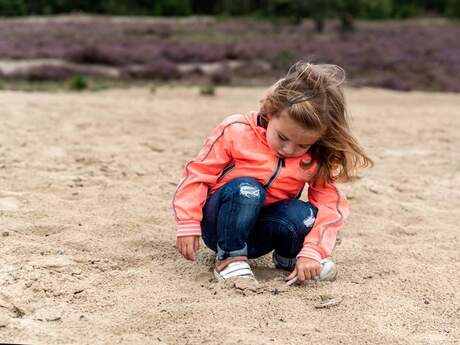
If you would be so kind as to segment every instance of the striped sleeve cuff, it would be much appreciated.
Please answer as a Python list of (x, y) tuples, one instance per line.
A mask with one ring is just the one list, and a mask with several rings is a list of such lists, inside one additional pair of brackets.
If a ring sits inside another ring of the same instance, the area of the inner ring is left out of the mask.
[(315, 249), (309, 246), (304, 246), (301, 250), (297, 256), (297, 258), (302, 257), (304, 257), (312, 259), (317, 261), (320, 262), (322, 258), (320, 253)]
[(201, 236), (201, 226), (200, 222), (192, 220), (188, 221), (181, 221), (177, 223), (177, 237), (190, 236)]

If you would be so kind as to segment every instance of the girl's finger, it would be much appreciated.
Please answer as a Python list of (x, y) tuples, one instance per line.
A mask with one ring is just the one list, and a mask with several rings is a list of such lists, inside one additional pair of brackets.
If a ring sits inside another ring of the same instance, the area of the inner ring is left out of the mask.
[(186, 244), (184, 244), (183, 249), (183, 253), (184, 257), (188, 260), (190, 260), (189, 255), (188, 249), (188, 245)]
[(187, 254), (187, 258), (192, 261), (194, 261), (194, 251), (193, 244), (188, 244), (186, 250)]
[(317, 278), (321, 277), (320, 276), (321, 266), (316, 268), (316, 272), (315, 273)]
[(182, 247), (183, 245), (180, 237), (178, 237), (176, 241), (176, 248), (182, 255)]
[(299, 280), (302, 282), (305, 280), (305, 274), (304, 270), (299, 270), (297, 274)]
[(196, 253), (199, 249), (199, 239), (197, 236), (194, 240), (194, 250)]
[(185, 257), (183, 258), (186, 258), (186, 245), (185, 243), (181, 243), (180, 246), (180, 250), (181, 254)]
[(286, 279), (288, 281), (292, 279), (296, 276), (297, 276), (297, 268), (294, 268), (294, 269), (291, 273)]

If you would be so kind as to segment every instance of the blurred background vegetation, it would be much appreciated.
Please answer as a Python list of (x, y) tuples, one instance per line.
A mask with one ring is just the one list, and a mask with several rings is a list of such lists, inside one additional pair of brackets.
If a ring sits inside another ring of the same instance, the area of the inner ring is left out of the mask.
[(218, 85), (264, 85), (281, 76), (292, 63), (301, 59), (319, 63), (336, 63), (346, 69), (349, 84), (353, 86), (370, 86), (401, 90), (416, 90), (460, 92), (460, 0), (129, 0), (0, 0), (0, 89), (33, 84), (64, 83), (74, 90), (118, 85), (122, 83), (171, 82)]
[(251, 16), (263, 18), (275, 18), (282, 17), (294, 20), (307, 17), (312, 18), (323, 18), (336, 17), (345, 14), (358, 19), (392, 19), (412, 17), (428, 13), (452, 17), (460, 17), (460, 0), (128, 0), (0, 0), (0, 15), (8, 16), (47, 15), (80, 12), (96, 14), (127, 15), (170, 16), (205, 15), (240, 16)]

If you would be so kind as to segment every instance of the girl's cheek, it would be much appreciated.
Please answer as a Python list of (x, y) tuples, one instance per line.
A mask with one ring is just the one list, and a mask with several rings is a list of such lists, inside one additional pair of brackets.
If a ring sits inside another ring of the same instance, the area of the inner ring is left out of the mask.
[(272, 142), (273, 147), (278, 149), (282, 147), (282, 143), (280, 143), (280, 141), (275, 137), (276, 138), (272, 138), (271, 142)]
[(283, 147), (283, 143), (278, 140), (275, 140), (275, 144), (277, 148), (282, 148)]

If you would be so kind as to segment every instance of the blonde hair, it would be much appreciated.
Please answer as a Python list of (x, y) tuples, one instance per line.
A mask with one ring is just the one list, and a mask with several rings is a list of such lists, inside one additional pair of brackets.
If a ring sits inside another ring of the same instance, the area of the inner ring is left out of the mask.
[(351, 132), (349, 125), (349, 117), (347, 113), (342, 85), (345, 79), (345, 72), (340, 66), (324, 64), (315, 64), (299, 61), (290, 68), (286, 76), (275, 83), (261, 102), (261, 108), (259, 112), (262, 121), (262, 125), (266, 127), (271, 116), (278, 117), (284, 112), (292, 119), (306, 129), (312, 130), (320, 134), (320, 139), (308, 150), (312, 155), (313, 161), (301, 163), (302, 167), (306, 169), (316, 162), (318, 166), (312, 182), (328, 183), (333, 182), (347, 182), (355, 179), (358, 168), (373, 166), (372, 162)]

